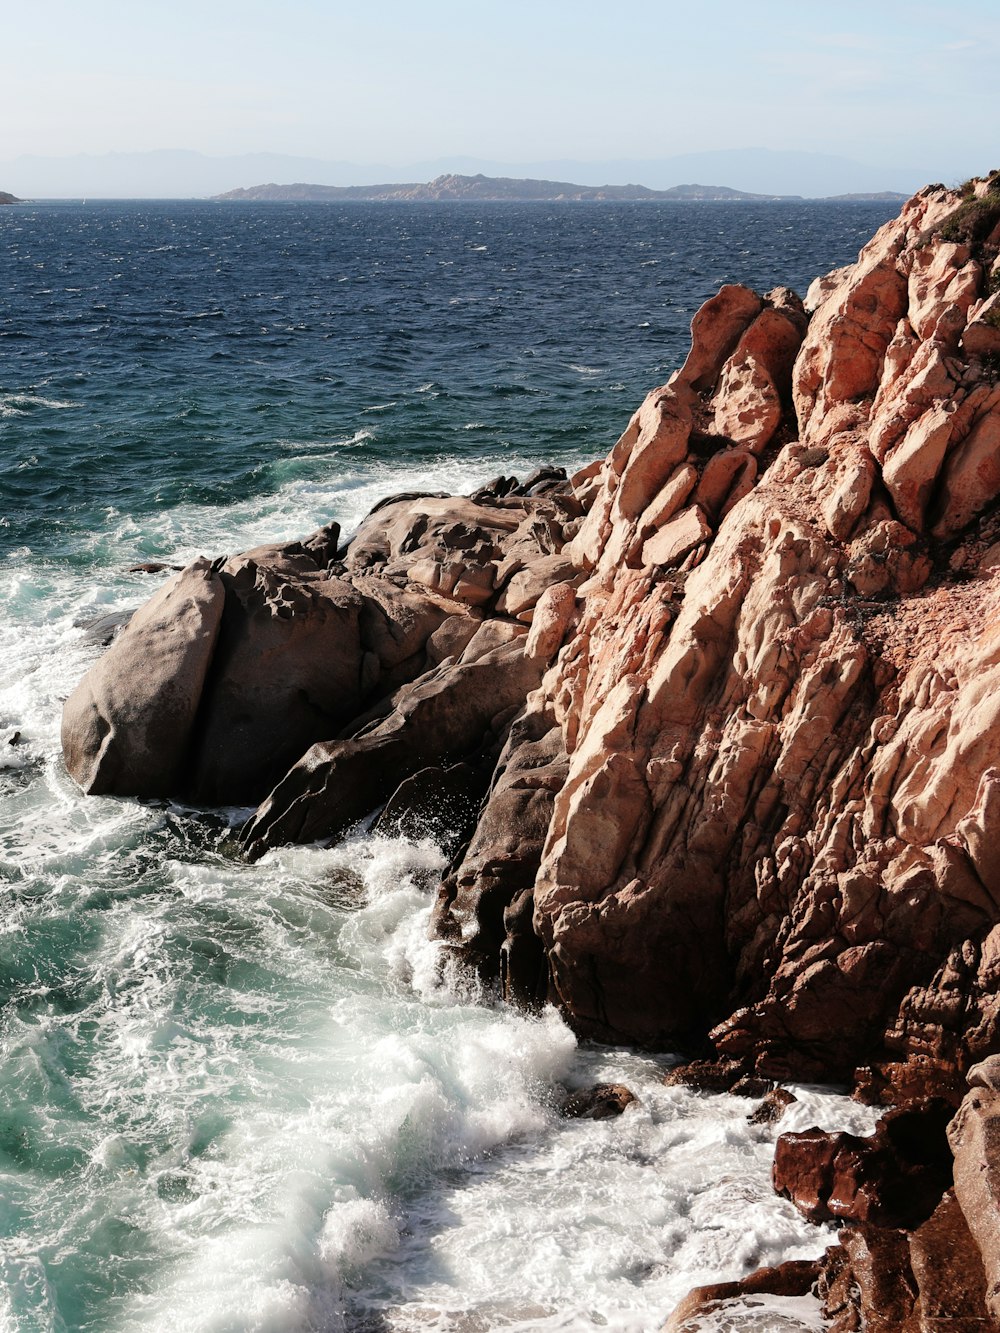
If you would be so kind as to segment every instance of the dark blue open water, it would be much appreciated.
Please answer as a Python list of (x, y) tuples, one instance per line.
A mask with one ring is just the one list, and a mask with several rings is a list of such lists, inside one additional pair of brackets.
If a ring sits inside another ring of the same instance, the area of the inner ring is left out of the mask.
[(91, 526), (109, 503), (137, 517), (181, 503), (230, 504), (336, 467), (353, 474), (378, 465), (425, 466), (447, 461), (558, 460), (603, 452), (643, 394), (684, 358), (690, 315), (723, 282), (806, 287), (815, 275), (849, 260), (890, 210), (880, 205), (387, 205), (106, 204), (6, 208), (0, 215), (0, 393), (5, 461), (3, 504), (12, 543), (36, 543), (41, 522), (48, 542)]
[[(536, 1019), (491, 1009), (440, 977), (425, 918), (441, 855), (433, 845), (358, 839), (339, 850), (287, 849), (250, 868), (231, 860), (186, 812), (80, 796), (62, 769), (57, 739), (61, 702), (97, 653), (81, 624), (147, 598), (158, 580), (126, 571), (136, 561), (232, 551), (339, 519), (349, 530), (380, 495), (418, 485), (467, 491), (497, 471), (523, 473), (541, 461), (575, 465), (607, 450), (644, 394), (683, 360), (692, 311), (724, 281), (797, 287), (849, 259), (891, 211), (884, 205), (366, 205), (95, 204), (0, 208), (0, 1330), (313, 1330), (654, 1329), (692, 1283), (820, 1249), (829, 1240), (768, 1190), (773, 1131), (746, 1126), (744, 1102), (663, 1088), (649, 1057), (579, 1046), (555, 1014)], [(642, 1104), (613, 1125), (561, 1121), (554, 1111), (558, 1083), (627, 1080)], [(864, 1112), (812, 1091), (782, 1129), (819, 1122), (857, 1126)], [(787, 1329), (817, 1326), (809, 1303), (779, 1312)]]

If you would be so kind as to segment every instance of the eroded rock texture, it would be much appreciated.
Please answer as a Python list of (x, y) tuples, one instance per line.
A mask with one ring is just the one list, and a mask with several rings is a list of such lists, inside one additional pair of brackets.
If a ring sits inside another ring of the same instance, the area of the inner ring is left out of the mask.
[[(609, 454), (568, 479), (548, 468), (523, 483), (502, 476), (468, 498), (413, 494), (384, 501), (344, 548), (335, 523), (300, 541), (188, 566), (137, 613), (66, 703), (63, 733), (67, 769), (87, 791), (147, 797), (181, 795), (208, 803), (261, 802), (241, 835), (251, 858), (285, 841), (332, 840), (383, 806), (382, 828), (423, 830), (440, 810), (458, 847), (435, 904), (434, 929), (479, 975), (517, 1003), (555, 1002), (584, 1034), (695, 1053), (675, 1077), (760, 1097), (780, 1079), (844, 1080), (870, 1099), (909, 1102), (869, 1141), (812, 1132), (782, 1140), (775, 1180), (810, 1215), (851, 1221), (827, 1257), (694, 1292), (669, 1326), (692, 1329), (730, 1303), (817, 1291), (833, 1329), (1000, 1328), (1000, 172), (957, 193), (929, 186), (878, 232), (853, 264), (817, 280), (806, 297), (726, 286), (695, 315), (686, 364), (646, 398)], [(954, 1156), (954, 1192), (941, 1127), (961, 1101), (948, 1131)]]
[(442, 885), (434, 927), (480, 974), (514, 1000), (554, 1000), (580, 1030), (600, 1037), (715, 1054), (736, 1077), (845, 1079), (875, 1098), (961, 1094), (968, 1067), (1000, 1048), (996, 995), (1000, 956), (1000, 391), (997, 375), (1000, 193), (992, 177), (959, 194), (930, 186), (872, 239), (854, 264), (816, 281), (807, 296), (726, 286), (694, 316), (690, 356), (669, 382), (648, 395), (607, 457), (567, 480), (547, 469), (522, 484), (503, 476), (469, 498), (408, 495), (383, 502), (344, 548), (335, 525), (297, 542), (190, 567), (133, 620), (66, 706), (66, 763), (88, 790), (261, 804), (242, 835), (251, 857), (283, 841), (334, 839), (386, 802), (395, 826), (463, 775), (471, 803), (485, 801)]
[[(763, 1076), (857, 1079), (871, 1096), (958, 1094), (967, 1067), (996, 1044), (993, 972), (1000, 891), (1000, 726), (1000, 599), (996, 459), (1000, 458), (1000, 393), (994, 365), (966, 335), (992, 300), (1000, 213), (978, 242), (947, 239), (963, 200), (938, 188), (915, 197), (863, 250), (856, 264), (814, 284), (803, 310), (792, 294), (723, 289), (694, 319), (692, 354), (669, 384), (651, 393), (606, 461), (573, 480), (589, 511), (567, 552), (584, 573), (558, 654), (524, 713), (558, 725), (566, 762), (533, 886), (534, 926), (548, 957), (550, 994), (585, 1032), (668, 1047), (707, 1035), (719, 1055)], [(462, 926), (472, 940), (476, 867), (460, 869)], [(479, 878), (494, 921), (498, 910), (490, 884)], [(1000, 203), (985, 183), (983, 208)]]

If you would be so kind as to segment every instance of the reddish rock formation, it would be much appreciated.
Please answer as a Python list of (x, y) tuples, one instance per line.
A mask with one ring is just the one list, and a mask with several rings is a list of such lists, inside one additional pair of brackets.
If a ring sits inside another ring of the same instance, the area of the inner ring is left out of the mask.
[(896, 1107), (882, 1118), (873, 1137), (863, 1138), (845, 1133), (828, 1133), (815, 1129), (780, 1136), (776, 1145), (773, 1172), (774, 1190), (791, 1199), (810, 1221), (849, 1220), (875, 1223), (881, 1226), (915, 1228), (928, 1218), (951, 1181), (951, 1157), (945, 1131), (953, 1110), (943, 1100)]
[[(1000, 939), (1000, 537), (1000, 391), (992, 358), (1000, 198), (993, 178), (959, 195), (931, 186), (865, 245), (856, 263), (814, 282), (804, 306), (793, 293), (726, 287), (694, 317), (690, 356), (666, 386), (651, 391), (608, 456), (567, 480), (546, 470), (524, 484), (500, 476), (469, 499), (408, 495), (383, 502), (342, 551), (335, 525), (299, 543), (256, 550), (220, 566), (225, 610), (216, 642), (175, 621), (169, 633), (198, 659), (124, 688), (120, 660), (144, 657), (151, 639), (137, 617), (66, 707), (67, 765), (89, 789), (148, 795), (181, 792), (212, 802), (266, 798), (243, 836), (251, 856), (285, 839), (334, 838), (400, 787), (420, 804), (416, 774), (468, 761), (479, 775), (500, 759), (477, 831), (446, 879), (436, 917), (439, 931), (513, 998), (554, 1000), (584, 1033), (653, 1045), (706, 1042), (745, 1076), (853, 1079), (869, 1096), (960, 1095), (966, 1069), (1000, 1046), (995, 1000)], [(145, 730), (172, 731), (161, 756), (152, 756)]]
[[(835, 1328), (931, 1329), (948, 1309), (977, 1328), (1000, 1310), (998, 1083), (991, 1060), (1000, 1054), (1000, 312), (1000, 173), (957, 192), (928, 186), (874, 236), (853, 264), (816, 281), (802, 304), (791, 292), (726, 287), (694, 316), (690, 356), (665, 386), (652, 389), (609, 454), (567, 480), (547, 470), (523, 484), (501, 476), (468, 498), (397, 496), (377, 507), (343, 550), (335, 524), (300, 542), (188, 567), (135, 616), (67, 703), (63, 726), (67, 768), (88, 791), (147, 796), (188, 793), (216, 802), (265, 798), (242, 835), (251, 857), (287, 840), (334, 839), (381, 805), (405, 828), (462, 763), (483, 810), (442, 884), (434, 924), (453, 949), (513, 1000), (554, 1002), (583, 1034), (716, 1056), (701, 1081), (761, 1095), (774, 1079), (844, 1080), (873, 1100), (942, 1096), (957, 1106), (972, 1066), (975, 1083), (953, 1128), (956, 1193), (913, 1233), (872, 1220), (915, 1221), (885, 1185), (895, 1170), (901, 1199), (915, 1206), (914, 1154), (894, 1140), (818, 1142), (811, 1179), (794, 1187), (832, 1215), (857, 1219), (820, 1277)], [(952, 1280), (941, 1246), (967, 1245), (985, 1290)]]
[[(1000, 1057), (993, 1057), (970, 1072), (971, 1091), (944, 1135), (951, 1108), (941, 1100), (916, 1103), (887, 1112), (870, 1138), (814, 1130), (781, 1136), (776, 1144), (774, 1186), (813, 1220), (851, 1220), (836, 1244), (816, 1263), (760, 1270), (739, 1281), (696, 1289), (679, 1305), (664, 1329), (682, 1331), (736, 1325), (754, 1303), (747, 1296), (788, 1295), (790, 1280), (820, 1298), (830, 1333), (933, 1333), (944, 1327), (968, 1333), (997, 1333), (999, 1297), (998, 1197), (991, 1182), (1000, 1169), (1000, 1141), (990, 1125), (1000, 1117)], [(954, 1152), (955, 1189), (950, 1188), (949, 1138)]]
[[(955, 1194), (984, 1267), (987, 1306), (993, 1319), (1000, 1322), (1000, 1095), (993, 1086), (974, 1086), (964, 1100), (949, 1132), (955, 1157)], [(995, 1072), (989, 1084), (996, 1082)]]
[(840, 1245), (828, 1250), (821, 1264), (816, 1291), (822, 1298), (829, 1333), (936, 1333), (943, 1328), (956, 1333), (995, 1333), (1000, 1327), (986, 1305), (986, 1287), (981, 1257), (953, 1191), (947, 1191), (931, 1217), (912, 1233), (869, 1225), (851, 1227), (840, 1233)]

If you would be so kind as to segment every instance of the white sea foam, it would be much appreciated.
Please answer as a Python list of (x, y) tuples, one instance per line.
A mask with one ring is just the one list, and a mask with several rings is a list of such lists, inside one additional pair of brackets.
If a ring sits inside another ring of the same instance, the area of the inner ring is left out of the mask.
[(300, 462), (311, 462), (322, 456), (313, 452), (318, 449), (323, 452), (353, 447), (376, 440), (376, 434), (373, 430), (361, 428), (350, 435), (338, 437), (328, 440), (310, 440), (280, 439), (276, 441), (277, 446), (284, 451), (295, 454)]
[[(214, 848), (181, 811), (81, 795), (60, 765), (58, 731), (61, 702), (99, 651), (75, 621), (139, 603), (156, 583), (122, 569), (152, 548), (185, 558), (299, 534), (336, 516), (347, 528), (390, 489), (464, 490), (519, 463), (501, 455), (467, 463), (436, 461), (406, 473), (367, 466), (318, 483), (293, 478), (276, 493), (227, 508), (183, 506), (142, 525), (112, 510), (86, 569), (8, 558), (0, 588), (0, 730), (21, 730), (17, 765), (0, 772), (0, 950), (18, 1000), (0, 1036), (0, 1114), (21, 1154), (0, 1181), (0, 1215), (7, 1238), (0, 1266), (0, 1328), (60, 1331), (80, 1318), (73, 1271), (101, 1290), (93, 1327), (245, 1333), (349, 1329), (368, 1316), (395, 1330), (654, 1329), (691, 1285), (785, 1258), (818, 1254), (831, 1238), (773, 1195), (768, 1180), (775, 1130), (746, 1124), (747, 1101), (663, 1087), (658, 1060), (578, 1044), (553, 1010), (535, 1018), (491, 1006), (428, 935), (429, 906), (444, 860), (434, 843), (360, 837), (335, 849), (284, 848), (251, 867)], [(615, 1122), (564, 1121), (557, 1112), (563, 1088), (626, 1081), (641, 1101)], [(821, 1089), (804, 1088), (779, 1127), (870, 1127), (873, 1113)], [(814, 1328), (809, 1302), (773, 1305), (774, 1329)]]
[(9, 416), (25, 416), (35, 409), (58, 410), (75, 408), (78, 404), (68, 401), (47, 398), (38, 394), (25, 392), (21, 393), (0, 393), (0, 417)]
[[(144, 518), (141, 528), (130, 516), (117, 516), (107, 529), (90, 536), (91, 555), (105, 565), (113, 560), (118, 568), (155, 557), (183, 563), (199, 555), (246, 549), (262, 543), (292, 539), (335, 519), (349, 536), (376, 502), (397, 491), (443, 491), (458, 494), (468, 493), (500, 472), (525, 476), (539, 464), (537, 459), (497, 452), (480, 455), (474, 462), (459, 458), (433, 457), (402, 469), (387, 461), (359, 457), (355, 465), (346, 454), (335, 471), (328, 466), (335, 449), (364, 442), (364, 431), (356, 435), (316, 455), (314, 464), (295, 476), (303, 456), (308, 459), (309, 445), (300, 446), (290, 478), (271, 494), (256, 495), (240, 503), (224, 507), (185, 504)], [(132, 597), (138, 587), (149, 589), (149, 580), (132, 575)], [(587, 461), (582, 455), (567, 461), (570, 469)]]

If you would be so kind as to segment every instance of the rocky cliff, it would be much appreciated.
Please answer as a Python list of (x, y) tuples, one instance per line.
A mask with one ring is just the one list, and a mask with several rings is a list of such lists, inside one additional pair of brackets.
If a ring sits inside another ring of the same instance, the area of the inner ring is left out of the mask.
[[(579, 1030), (602, 1038), (708, 1053), (727, 1076), (844, 1080), (875, 1101), (935, 1096), (956, 1107), (971, 1068), (1000, 1048), (1000, 174), (955, 191), (927, 187), (865, 246), (856, 263), (816, 281), (806, 297), (727, 286), (696, 314), (686, 364), (647, 397), (608, 456), (566, 481), (549, 472), (521, 484), (502, 478), (470, 499), (400, 496), (375, 511), (345, 547), (334, 525), (301, 542), (195, 564), (165, 586), (95, 666), (65, 706), (64, 745), (68, 769), (88, 791), (261, 805), (240, 836), (252, 858), (281, 842), (337, 838), (379, 806), (383, 828), (445, 824), (457, 847), (434, 914), (437, 933), (512, 1001), (557, 1003)], [(958, 1198), (998, 1281), (992, 1176), (971, 1165)], [(991, 1089), (964, 1116), (958, 1160), (990, 1161)]]
[(298, 543), (195, 564), (167, 584), (98, 663), (67, 704), (63, 734), (68, 768), (88, 791), (262, 805), (242, 836), (253, 857), (280, 841), (334, 838), (408, 784), (393, 809), (419, 797), (421, 783), (461, 762), (489, 794), (442, 889), (437, 928), (514, 998), (555, 1001), (585, 1032), (655, 1046), (709, 1042), (721, 1056), (768, 1075), (854, 1079), (875, 1095), (957, 1088), (967, 1067), (1000, 1045), (992, 989), (1000, 951), (1000, 543), (1000, 298), (997, 263), (1000, 184), (991, 177), (959, 195), (932, 186), (911, 200), (848, 267), (816, 281), (804, 304), (791, 292), (726, 287), (696, 314), (687, 362), (642, 404), (611, 453), (567, 482), (549, 471), (521, 486), (505, 478), (471, 498), (399, 497), (377, 508), (345, 548), (335, 524)]

